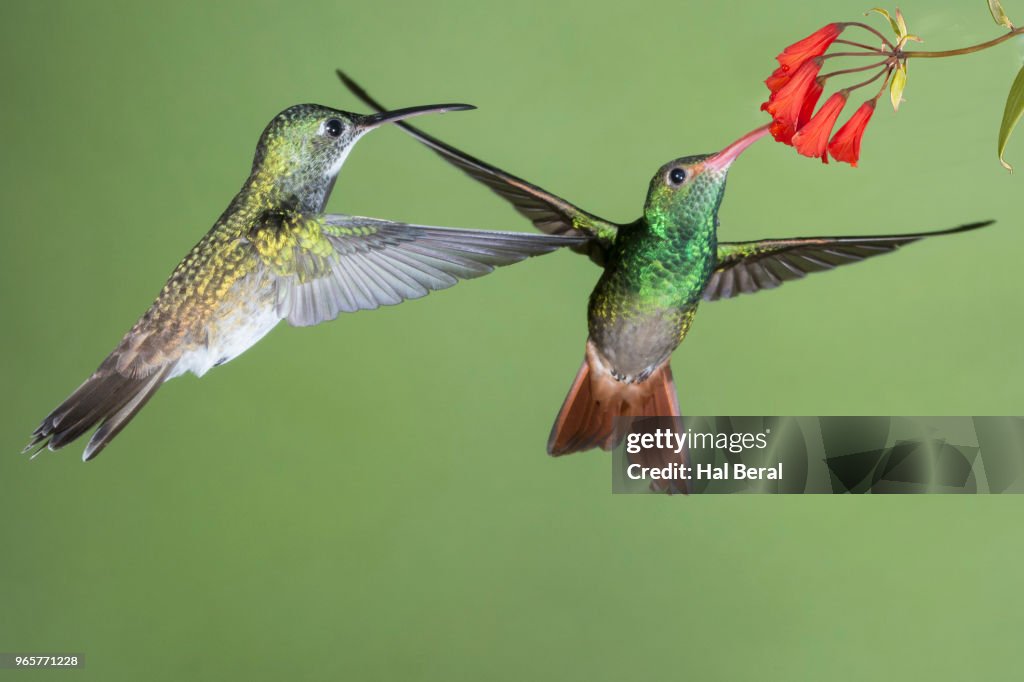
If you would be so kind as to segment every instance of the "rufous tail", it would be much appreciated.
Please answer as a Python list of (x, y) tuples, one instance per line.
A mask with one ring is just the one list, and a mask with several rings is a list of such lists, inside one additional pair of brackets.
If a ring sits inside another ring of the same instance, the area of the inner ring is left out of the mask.
[(589, 339), (585, 357), (552, 428), (547, 447), (548, 453), (557, 456), (599, 447), (606, 450), (613, 449), (625, 431), (616, 432), (616, 417), (680, 416), (676, 390), (668, 359), (643, 381), (634, 383), (625, 383), (614, 378)]

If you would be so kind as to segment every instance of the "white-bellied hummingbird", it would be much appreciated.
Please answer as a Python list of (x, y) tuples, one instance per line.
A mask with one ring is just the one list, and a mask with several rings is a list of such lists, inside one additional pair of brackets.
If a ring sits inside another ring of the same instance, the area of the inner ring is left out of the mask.
[(349, 151), (365, 133), (383, 124), (426, 113), (473, 109), (470, 105), (452, 104), (415, 107), (363, 116), (309, 103), (285, 109), (267, 125), (259, 140), (249, 176), (220, 218), (171, 274), (158, 297), (93, 374), (42, 421), (25, 450), (59, 449), (99, 425), (82, 454), (86, 461), (96, 456), (127, 424), (165, 381), (190, 371), (199, 376), (247, 350), (283, 319), (295, 326), (307, 326), (333, 319), (340, 313), (375, 308), (417, 298), (522, 259), (581, 242), (580, 238), (412, 225), (373, 218), (324, 214), (325, 206)]

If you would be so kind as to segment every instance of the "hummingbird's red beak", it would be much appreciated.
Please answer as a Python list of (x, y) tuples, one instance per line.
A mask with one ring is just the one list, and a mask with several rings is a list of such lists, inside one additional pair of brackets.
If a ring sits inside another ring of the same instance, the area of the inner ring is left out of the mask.
[(751, 145), (769, 132), (769, 125), (765, 125), (750, 132), (740, 138), (717, 153), (704, 161), (705, 167), (719, 171), (727, 170), (732, 163)]
[(378, 113), (360, 117), (359, 124), (365, 131), (387, 123), (392, 123), (423, 114), (470, 110), (477, 108), (467, 104), (438, 104), (412, 107)]

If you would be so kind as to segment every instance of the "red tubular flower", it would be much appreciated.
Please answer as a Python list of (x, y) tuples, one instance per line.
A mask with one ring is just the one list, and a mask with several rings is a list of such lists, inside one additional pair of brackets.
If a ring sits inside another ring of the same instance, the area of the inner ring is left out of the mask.
[(794, 75), (796, 71), (808, 61), (823, 55), (844, 29), (846, 24), (831, 23), (825, 26), (806, 38), (788, 47), (780, 54), (776, 58), (780, 65), (766, 80), (765, 84), (773, 94), (787, 84)]
[(812, 117), (808, 123), (799, 129), (792, 139), (792, 144), (800, 154), (811, 157), (820, 157), (824, 163), (828, 163), (827, 147), (829, 138), (836, 121), (846, 103), (848, 95), (847, 90), (841, 90), (831, 96), (816, 114)]
[(865, 129), (875, 110), (876, 101), (872, 99), (863, 103), (849, 120), (836, 132), (828, 146), (831, 156), (837, 161), (849, 163), (856, 168), (860, 153), (861, 142)]
[(789, 71), (779, 67), (764, 81), (771, 93), (774, 93), (786, 84), (790, 79), (791, 75)]
[(803, 106), (797, 120), (796, 130), (799, 130), (808, 123), (812, 116), (815, 108), (823, 92), (824, 87), (821, 81), (815, 79), (804, 98)]
[(771, 133), (775, 139), (786, 144), (790, 144), (795, 133), (809, 116), (804, 115), (809, 100), (811, 110), (821, 94), (822, 85), (816, 81), (821, 65), (821, 60), (813, 59), (804, 63), (780, 89), (772, 94), (767, 102), (762, 104), (761, 109), (772, 115)]
[(823, 55), (845, 28), (845, 24), (832, 23), (823, 27), (809, 36), (789, 46), (776, 58), (780, 65), (775, 74), (781, 75), (795, 70), (809, 60)]

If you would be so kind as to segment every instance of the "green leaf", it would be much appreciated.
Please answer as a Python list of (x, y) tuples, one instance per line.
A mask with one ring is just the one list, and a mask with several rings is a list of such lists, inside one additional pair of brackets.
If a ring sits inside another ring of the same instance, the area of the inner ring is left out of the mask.
[(1024, 113), (1024, 68), (1022, 68), (1012, 84), (1007, 98), (998, 138), (998, 152), (1000, 164), (1012, 172), (1012, 166), (1004, 160), (1005, 149), (1012, 132)]
[(997, 24), (1013, 30), (1014, 26), (1006, 14), (1001, 4), (1000, 0), (988, 0), (988, 5), (993, 18)]
[(900, 9), (896, 7), (895, 13), (896, 17), (896, 21), (898, 32), (898, 36), (902, 39), (907, 35), (908, 31), (906, 23), (902, 13)]
[(891, 16), (889, 12), (882, 8), (874, 7), (864, 14), (866, 16), (873, 12), (880, 14), (888, 20), (892, 29), (898, 38), (901, 36), (900, 27), (896, 20)]
[(897, 68), (893, 75), (890, 87), (890, 97), (894, 111), (898, 111), (899, 106), (902, 99), (902, 94), (906, 85), (907, 79), (906, 63), (901, 63)]

